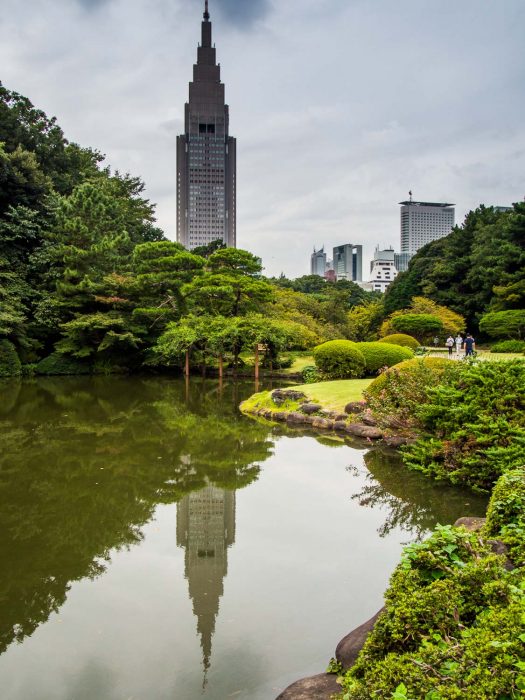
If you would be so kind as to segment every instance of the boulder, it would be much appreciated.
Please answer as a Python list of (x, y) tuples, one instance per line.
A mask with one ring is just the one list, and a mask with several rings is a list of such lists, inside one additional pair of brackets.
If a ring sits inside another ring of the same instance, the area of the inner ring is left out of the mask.
[(377, 422), (375, 418), (369, 413), (365, 412), (365, 413), (361, 415), (359, 419), (362, 423), (366, 425), (375, 427), (377, 426)]
[(305, 678), (295, 682), (289, 686), (278, 696), (276, 700), (330, 700), (335, 693), (340, 694), (342, 689), (340, 685), (336, 683), (337, 675), (323, 673), (317, 675)]
[(376, 621), (384, 608), (382, 608), (378, 613), (344, 637), (337, 645), (335, 654), (337, 659), (345, 670), (350, 668), (355, 662), (366, 640), (369, 633), (373, 628)]
[(276, 411), (272, 412), (272, 420), (278, 422), (285, 422), (287, 417), (287, 414), (283, 411)]
[(347, 423), (345, 429), (345, 431), (350, 434), (359, 437), (374, 439), (378, 439), (383, 437), (383, 433), (379, 428), (371, 426), (364, 425), (356, 423)]
[(342, 420), (338, 420), (333, 423), (333, 429), (336, 430), (346, 430), (347, 422)]
[(275, 389), (271, 394), (271, 398), (273, 402), (277, 405), (282, 405), (285, 401), (290, 400), (297, 401), (307, 399), (306, 395), (302, 392), (296, 390), (290, 389)]
[(316, 415), (313, 419), (312, 425), (314, 428), (327, 429), (332, 429), (334, 425), (333, 421), (329, 419), (320, 417)]
[(338, 421), (346, 421), (348, 417), (349, 416), (345, 413), (337, 412), (333, 412), (332, 416), (333, 420)]
[(486, 518), (474, 517), (469, 516), (465, 517), (461, 517), (454, 523), (454, 527), (458, 527), (462, 526), (466, 529), (473, 532), (478, 531), (485, 525)]
[(322, 406), (320, 404), (312, 403), (308, 402), (310, 403), (305, 403), (301, 405), (300, 404), (299, 410), (308, 415), (315, 413), (321, 410)]
[(408, 444), (413, 441), (412, 439), (407, 437), (401, 436), (385, 436), (384, 439), (384, 443), (389, 446), (394, 447), (398, 447), (402, 445)]
[(302, 424), (310, 422), (310, 417), (305, 414), (298, 412), (289, 412), (286, 417), (286, 422), (292, 424)]
[(365, 410), (367, 406), (366, 402), (362, 401), (356, 402), (350, 402), (346, 405), (344, 409), (345, 413), (350, 414), (357, 414), (361, 413)]

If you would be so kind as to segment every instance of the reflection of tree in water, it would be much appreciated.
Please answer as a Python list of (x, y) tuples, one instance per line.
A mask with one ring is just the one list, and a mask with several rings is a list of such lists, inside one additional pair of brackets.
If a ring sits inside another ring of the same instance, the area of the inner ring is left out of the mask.
[[(244, 390), (226, 385), (220, 393), (215, 382), (191, 382), (188, 396), (183, 382), (163, 379), (113, 378), (62, 378), (27, 381), (0, 394), (3, 399), (0, 415), (0, 609), (0, 652), (15, 639), (21, 641), (63, 604), (72, 581), (94, 577), (103, 572), (112, 550), (131, 546), (142, 538), (141, 527), (151, 519), (157, 503), (174, 503), (192, 491), (210, 484), (232, 490), (247, 485), (258, 477), (258, 463), (270, 456), (273, 444), (267, 427), (239, 416), (236, 409)], [(248, 395), (252, 387), (246, 387), (243, 394)]]
[(450, 524), (463, 515), (483, 516), (486, 510), (487, 500), (468, 490), (438, 484), (422, 474), (410, 471), (404, 467), (399, 454), (386, 448), (377, 447), (366, 453), (364, 459), (369, 472), (367, 476), (367, 483), (360, 492), (352, 496), (361, 506), (380, 507), (388, 512), (388, 516), (378, 532), (381, 537), (388, 535), (392, 530), (398, 527), (408, 532), (413, 536), (420, 538), (437, 524)]

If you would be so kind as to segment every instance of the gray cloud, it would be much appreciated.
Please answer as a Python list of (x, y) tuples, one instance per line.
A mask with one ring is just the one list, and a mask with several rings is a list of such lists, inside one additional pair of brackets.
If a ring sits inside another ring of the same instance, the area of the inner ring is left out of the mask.
[[(397, 204), (411, 188), (417, 198), (456, 202), (457, 221), (479, 203), (509, 204), (525, 194), (525, 93), (518, 87), (523, 84), (525, 3), (521, 0), (505, 0), (504, 7), (472, 0), (451, 1), (389, 0), (330, 0), (329, 4), (313, 0), (209, 0), (216, 45), (230, 110), (231, 133), (238, 138), (238, 244), (261, 256), (269, 274), (299, 275), (307, 271), (311, 249), (324, 243), (328, 249), (343, 242), (363, 243), (369, 256), (377, 245), (399, 245), (399, 213)], [(205, 0), (108, 0), (103, 23), (98, 12), (85, 12), (82, 6), (95, 9), (96, 1), (2, 0), (0, 58), (3, 82), (58, 119), (68, 139), (100, 149), (114, 168), (142, 176), (150, 199), (158, 204), (158, 221), (170, 237), (175, 238), (175, 185), (176, 137), (181, 129)]]
[(257, 20), (261, 19), (267, 15), (271, 9), (271, 5), (270, 0), (209, 0), (209, 6), (212, 17), (215, 9), (222, 15), (224, 19), (239, 27), (251, 27)]
[(95, 10), (104, 5), (109, 4), (112, 0), (77, 0), (78, 3), (83, 7), (88, 10)]

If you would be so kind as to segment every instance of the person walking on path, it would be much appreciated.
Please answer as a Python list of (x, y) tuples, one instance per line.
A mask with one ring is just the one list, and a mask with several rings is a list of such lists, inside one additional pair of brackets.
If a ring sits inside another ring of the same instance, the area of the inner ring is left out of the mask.
[(456, 352), (459, 356), (463, 343), (463, 339), (459, 332), (455, 339), (456, 348)]
[(433, 338), (433, 342), (436, 350), (439, 344), (439, 338), (440, 337), (436, 336)]
[(450, 334), (446, 341), (446, 345), (448, 349), (448, 354), (449, 358), (451, 358), (453, 354), (453, 350), (455, 342), (453, 337)]
[(464, 342), (465, 350), (465, 356), (473, 356), (475, 349), (475, 340), (470, 333), (467, 333), (467, 335)]

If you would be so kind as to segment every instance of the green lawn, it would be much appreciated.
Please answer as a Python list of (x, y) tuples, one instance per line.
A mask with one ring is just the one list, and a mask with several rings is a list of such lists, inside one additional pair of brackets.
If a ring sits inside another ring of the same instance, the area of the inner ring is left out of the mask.
[(301, 355), (296, 357), (291, 367), (284, 370), (283, 369), (283, 373), (290, 374), (295, 374), (300, 372), (307, 366), (311, 366), (315, 365), (314, 360), (312, 355)]
[(294, 386), (294, 390), (303, 391), (309, 399), (320, 403), (325, 408), (332, 410), (343, 410), (345, 405), (349, 402), (354, 401), (359, 401), (363, 399), (362, 393), (373, 380), (373, 378), (367, 378), (365, 379), (354, 379), (330, 381)]

